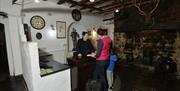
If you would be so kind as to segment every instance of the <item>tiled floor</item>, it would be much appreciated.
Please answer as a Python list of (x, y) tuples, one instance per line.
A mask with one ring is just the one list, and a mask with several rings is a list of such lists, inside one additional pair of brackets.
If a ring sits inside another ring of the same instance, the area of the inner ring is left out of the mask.
[(136, 67), (132, 65), (128, 65), (130, 66), (122, 67), (118, 68), (116, 71), (114, 88), (113, 91), (180, 91), (180, 80), (177, 80), (175, 75), (171, 74), (167, 74), (167, 75), (161, 73), (157, 73), (140, 68)]
[(8, 77), (10, 78), (7, 78), (3, 80), (0, 81), (0, 91), (28, 91), (23, 81), (23, 79), (18, 77), (19, 78), (10, 77), (12, 78)]
[[(180, 91), (180, 81), (178, 81), (175, 77), (171, 75), (167, 76), (148, 71), (149, 70), (140, 69), (131, 65), (122, 67), (116, 69), (115, 76), (115, 81), (113, 91)], [(22, 78), (9, 78), (3, 81), (0, 81), (0, 91), (28, 91), (24, 83)], [(61, 91), (63, 90), (58, 90)]]

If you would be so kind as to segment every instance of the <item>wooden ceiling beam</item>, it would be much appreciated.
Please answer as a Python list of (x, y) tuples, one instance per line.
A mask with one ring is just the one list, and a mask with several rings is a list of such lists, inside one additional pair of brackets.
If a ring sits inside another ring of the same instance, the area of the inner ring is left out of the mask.
[[(98, 5), (103, 4), (108, 2), (112, 2), (112, 0), (100, 0), (94, 3), (88, 5), (90, 6), (93, 6), (94, 7)], [(87, 8), (82, 7), (81, 10), (85, 9)], [(92, 9), (88, 11), (90, 12), (94, 11), (92, 10)]]
[(3, 16), (4, 18), (8, 18), (8, 14), (4, 12), (1, 12), (0, 10), (0, 16)]
[[(114, 12), (114, 9), (118, 7), (119, 11), (120, 10), (124, 8), (124, 6), (114, 6), (116, 7), (112, 7), (107, 9), (102, 12), (97, 12), (95, 13), (101, 14), (105, 14), (109, 12), (113, 12), (112, 11)], [(125, 2), (125, 8), (133, 7), (134, 6), (133, 2), (129, 3), (131, 2), (127, 2), (126, 4)], [(142, 4), (152, 3), (151, 2), (150, 0), (142, 2)]]
[(122, 3), (120, 2), (118, 3), (113, 3), (99, 7), (98, 8), (102, 9), (114, 6), (115, 5), (120, 5)]
[[(77, 2), (83, 4), (88, 2), (88, 0), (83, 0), (79, 2)], [(72, 8), (76, 6), (78, 5), (73, 4), (69, 7)], [(73, 0), (68, 0), (71, 1)]]
[(12, 4), (16, 4), (14, 3), (18, 0), (12, 0)]
[(116, 3), (118, 4), (115, 4), (111, 6), (103, 8), (101, 8), (99, 9), (106, 10), (110, 8), (119, 7), (123, 5), (120, 3)]
[(110, 10), (112, 11), (108, 11), (104, 13), (102, 14), (104, 15), (108, 15), (116, 12), (113, 11), (115, 10)]
[(83, 0), (79, 2), (82, 3), (84, 3), (82, 4), (89, 2), (89, 0)]
[(105, 13), (105, 11), (111, 11), (113, 11), (111, 10), (115, 11), (113, 10), (118, 9), (120, 10), (124, 8), (125, 8), (130, 5), (132, 5), (132, 3), (129, 3), (125, 4), (125, 7), (121, 4), (118, 4), (109, 8), (105, 9), (103, 9)]
[(75, 4), (71, 4), (70, 8), (72, 8), (76, 6)]
[(94, 6), (89, 6), (85, 4), (77, 2), (72, 0), (68, 0), (67, 3), (71, 3), (70, 4), (82, 7), (88, 8), (94, 10), (96, 10), (102, 12), (103, 10), (98, 8), (92, 7)]

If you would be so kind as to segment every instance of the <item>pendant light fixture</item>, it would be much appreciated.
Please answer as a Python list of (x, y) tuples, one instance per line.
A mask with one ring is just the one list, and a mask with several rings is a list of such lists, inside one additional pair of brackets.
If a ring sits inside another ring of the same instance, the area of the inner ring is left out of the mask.
[(116, 9), (115, 12), (118, 13), (119, 11), (119, 9)]
[(96, 0), (89, 0), (90, 2), (94, 2)]

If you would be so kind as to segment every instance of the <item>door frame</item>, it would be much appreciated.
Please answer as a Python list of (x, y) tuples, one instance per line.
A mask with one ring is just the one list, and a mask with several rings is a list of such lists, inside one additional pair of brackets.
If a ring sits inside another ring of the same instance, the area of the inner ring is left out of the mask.
[(6, 17), (0, 16), (0, 23), (4, 24), (5, 37), (6, 43), (7, 58), (8, 60), (9, 74), (11, 76), (15, 76), (15, 70), (14, 65), (13, 54), (12, 49), (11, 38), (9, 28), (8, 17)]

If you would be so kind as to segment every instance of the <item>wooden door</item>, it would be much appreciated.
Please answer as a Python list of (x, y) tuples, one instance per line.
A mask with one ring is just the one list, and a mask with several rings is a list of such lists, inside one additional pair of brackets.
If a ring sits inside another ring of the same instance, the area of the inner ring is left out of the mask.
[(1, 73), (0, 77), (0, 81), (2, 81), (6, 80), (9, 76), (9, 69), (7, 55), (6, 46), (5, 33), (5, 29), (4, 24), (0, 22), (0, 75)]

